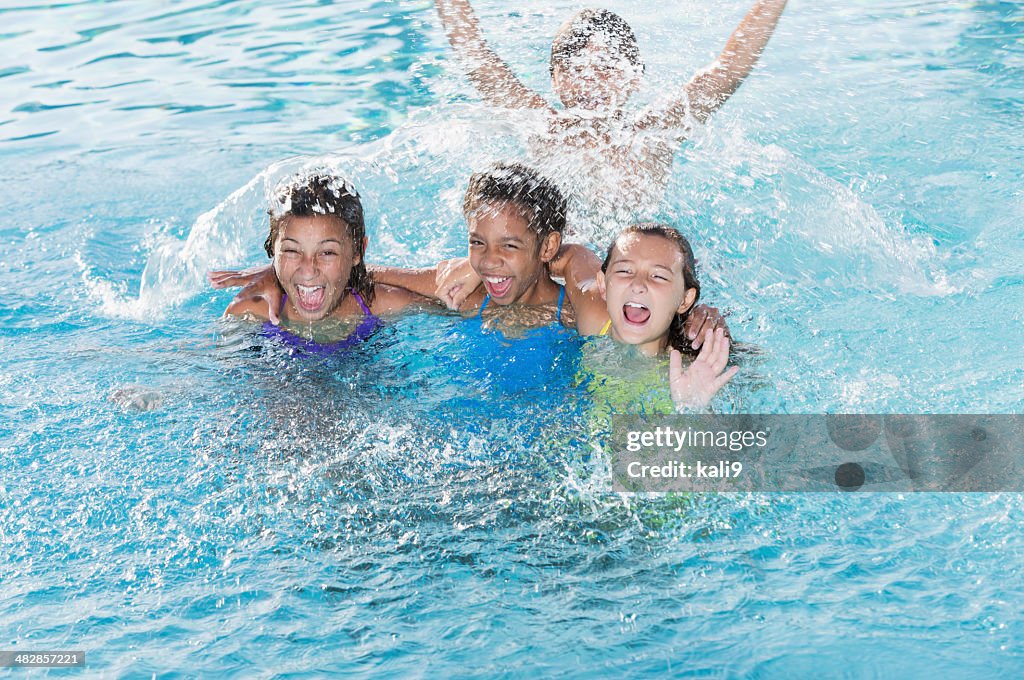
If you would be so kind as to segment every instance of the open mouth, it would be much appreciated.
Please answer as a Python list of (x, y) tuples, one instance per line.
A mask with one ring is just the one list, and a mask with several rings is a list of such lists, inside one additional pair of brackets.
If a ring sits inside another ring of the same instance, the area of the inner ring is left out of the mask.
[(627, 302), (623, 307), (623, 314), (627, 322), (632, 324), (641, 325), (647, 322), (651, 315), (650, 309), (640, 303), (632, 302)]
[(502, 298), (506, 296), (510, 293), (512, 286), (514, 280), (510, 277), (482, 277), (488, 292), (493, 298)]
[(296, 290), (298, 294), (296, 302), (303, 311), (314, 312), (320, 309), (324, 303), (325, 295), (325, 287), (321, 286), (309, 286), (297, 285)]

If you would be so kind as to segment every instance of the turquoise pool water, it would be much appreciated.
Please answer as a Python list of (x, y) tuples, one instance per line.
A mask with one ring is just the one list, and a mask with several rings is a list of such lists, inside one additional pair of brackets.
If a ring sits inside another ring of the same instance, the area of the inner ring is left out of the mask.
[[(421, 266), (464, 248), (458, 205), (470, 168), (525, 148), (518, 124), (484, 112), (454, 66), (430, 2), (187, 2), (95, 2), (7, 5), (0, 10), (0, 233), (6, 254), (0, 266), (0, 405), (0, 649), (86, 649), (90, 676), (514, 675), (688, 675), (718, 677), (1013, 677), (1024, 667), (1022, 502), (1019, 494), (749, 494), (679, 499), (612, 495), (592, 438), (588, 402), (573, 385), (571, 360), (559, 380), (531, 387), (465, 379), (445, 357), (481, 341), (450, 317), (404, 319), (351, 357), (303, 363), (253, 348), (252, 337), (218, 321), (230, 295), (205, 288), (201, 276), (209, 267), (261, 263), (265, 185), (305, 163), (327, 163), (358, 177), (367, 205), (371, 260)], [(1024, 105), (1024, 11), (1018, 3), (794, 2), (758, 67), (736, 97), (680, 151), (660, 213), (686, 226), (697, 250), (705, 299), (731, 310), (734, 333), (761, 349), (720, 402), (721, 409), (752, 412), (1014, 413), (1024, 400), (1024, 267), (1021, 116)], [(608, 3), (635, 25), (648, 66), (641, 104), (708, 62), (743, 13), (746, 3), (684, 4), (652, 14), (636, 2)], [(481, 20), (494, 45), (530, 85), (549, 95), (544, 48), (572, 3), (480, 3)], [(125, 388), (155, 394), (161, 408), (138, 413), (109, 400)], [(596, 242), (608, 236), (594, 225), (577, 228)]]

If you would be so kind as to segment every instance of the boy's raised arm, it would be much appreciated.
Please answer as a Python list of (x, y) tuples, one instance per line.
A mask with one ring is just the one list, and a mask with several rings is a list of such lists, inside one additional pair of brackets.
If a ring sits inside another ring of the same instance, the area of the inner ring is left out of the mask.
[(668, 110), (652, 114), (639, 123), (641, 127), (675, 127), (684, 123), (688, 111), (699, 123), (704, 123), (712, 113), (722, 106), (739, 87), (752, 70), (772, 35), (788, 0), (759, 0), (746, 15), (730, 37), (725, 47), (716, 60), (692, 78), (686, 86), (682, 98), (671, 105)]
[(468, 0), (435, 0), (435, 4), (441, 17), (450, 43), (463, 63), (470, 79), (486, 101), (493, 105), (506, 108), (531, 108), (550, 109), (548, 103), (539, 95), (522, 84), (505, 63), (486, 43), (480, 31), (478, 21)]

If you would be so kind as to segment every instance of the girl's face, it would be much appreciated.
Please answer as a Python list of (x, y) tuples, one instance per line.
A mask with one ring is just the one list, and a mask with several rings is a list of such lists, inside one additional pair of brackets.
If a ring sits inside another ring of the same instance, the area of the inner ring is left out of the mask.
[(321, 320), (330, 315), (342, 301), (353, 266), (362, 259), (355, 253), (348, 225), (334, 216), (300, 216), (289, 216), (281, 227), (274, 245), (274, 269), (278, 279), (288, 298), (284, 313), (287, 318), (309, 322)]
[(539, 244), (538, 234), (514, 206), (507, 204), (489, 205), (484, 203), (469, 217), (469, 259), (472, 267), (481, 278), (493, 302), (502, 305), (517, 303), (526, 304), (539, 304), (540, 300), (535, 299), (536, 285), (546, 273), (545, 263), (551, 260), (560, 245), (560, 239), (557, 234), (550, 234)]
[(627, 233), (616, 240), (606, 272), (599, 272), (597, 276), (598, 285), (606, 304), (612, 327), (611, 334), (617, 342), (638, 346), (643, 353), (652, 355), (662, 352), (667, 345), (668, 331), (675, 315), (686, 311), (694, 302), (697, 290), (686, 287), (683, 272), (683, 255), (674, 243), (658, 235)]

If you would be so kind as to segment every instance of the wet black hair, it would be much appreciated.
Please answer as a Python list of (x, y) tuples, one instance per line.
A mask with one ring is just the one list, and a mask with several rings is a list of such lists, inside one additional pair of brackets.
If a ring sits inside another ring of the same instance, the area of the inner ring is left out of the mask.
[(274, 255), (274, 245), (282, 227), (290, 217), (328, 216), (336, 218), (345, 224), (352, 240), (353, 254), (359, 257), (359, 262), (353, 265), (346, 287), (359, 294), (368, 305), (372, 302), (374, 295), (373, 280), (365, 266), (365, 224), (362, 204), (358, 192), (344, 179), (326, 174), (314, 174), (296, 177), (277, 189), (268, 212), (270, 219), (270, 230), (264, 245), (265, 250), (271, 259)]
[(663, 238), (673, 244), (681, 254), (683, 262), (682, 271), (686, 288), (695, 290), (696, 294), (692, 303), (684, 312), (675, 314), (668, 330), (668, 345), (684, 353), (695, 354), (692, 344), (686, 337), (684, 330), (686, 320), (700, 299), (700, 285), (696, 275), (696, 260), (690, 243), (676, 228), (663, 223), (646, 222), (630, 225), (619, 234), (609, 247), (601, 267), (602, 272), (607, 273), (615, 245), (622, 236), (629, 234), (651, 235)]
[(643, 69), (644, 65), (640, 57), (639, 48), (635, 34), (627, 22), (615, 13), (604, 9), (584, 9), (574, 16), (556, 36), (552, 44), (551, 56), (549, 68), (553, 74), (556, 64), (565, 65), (573, 57), (584, 51), (595, 35), (601, 35), (605, 37), (613, 51), (621, 55), (636, 67)]
[(538, 247), (550, 233), (563, 234), (566, 223), (567, 203), (562, 193), (554, 183), (531, 168), (519, 163), (500, 163), (484, 171), (472, 174), (463, 202), (463, 211), (467, 219), (485, 203), (509, 203), (520, 211), (538, 236)]

